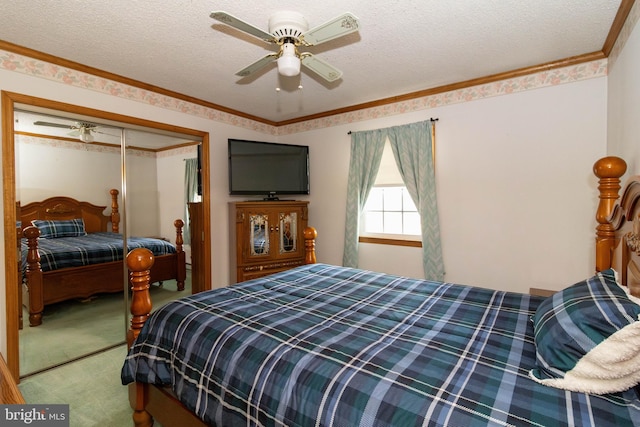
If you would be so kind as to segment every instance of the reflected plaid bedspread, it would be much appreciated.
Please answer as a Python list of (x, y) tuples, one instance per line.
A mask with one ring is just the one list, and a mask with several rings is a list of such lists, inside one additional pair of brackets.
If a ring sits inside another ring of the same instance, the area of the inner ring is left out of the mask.
[(354, 269), (316, 264), (177, 300), (153, 313), (127, 356), (122, 371), (123, 385), (133, 381), (170, 385), (184, 404), (209, 424), (220, 426), (465, 426), (533, 425), (538, 426), (617, 426), (640, 425), (640, 402), (635, 391), (603, 396), (567, 392), (538, 384), (527, 378), (536, 358), (530, 317), (542, 298), (449, 284), (415, 280)]
[[(38, 248), (41, 259), (41, 269), (45, 272), (65, 268), (123, 260), (123, 234), (108, 232), (99, 232), (97, 233), (90, 233), (84, 236), (47, 239), (38, 239)], [(176, 253), (175, 245), (160, 239), (132, 237), (128, 239), (128, 250), (143, 247), (150, 249), (156, 256)], [(22, 268), (26, 270), (26, 260), (28, 249), (26, 239), (22, 239), (21, 245), (22, 259)]]

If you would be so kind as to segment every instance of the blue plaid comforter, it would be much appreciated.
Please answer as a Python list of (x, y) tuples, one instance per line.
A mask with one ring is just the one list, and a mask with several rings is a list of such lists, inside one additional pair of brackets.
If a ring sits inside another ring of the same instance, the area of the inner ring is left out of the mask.
[[(69, 237), (46, 239), (38, 239), (38, 249), (41, 259), (41, 268), (43, 272), (72, 267), (77, 267), (86, 265), (104, 263), (123, 259), (123, 234), (108, 232), (99, 232), (77, 237)], [(150, 249), (156, 256), (176, 253), (175, 245), (160, 239), (131, 237), (128, 240), (128, 250), (143, 247)], [(28, 248), (26, 239), (22, 239), (21, 246), (23, 272), (26, 268), (26, 263)]]
[(640, 401), (635, 390), (602, 396), (573, 393), (541, 385), (528, 378), (528, 371), (534, 366), (535, 354), (531, 316), (543, 298), (445, 283), (430, 282), (341, 267), (315, 264), (180, 299), (153, 313), (126, 358), (121, 377), (123, 385), (133, 381), (170, 385), (181, 401), (207, 423), (219, 426), (400, 426), (623, 426), (640, 425)]

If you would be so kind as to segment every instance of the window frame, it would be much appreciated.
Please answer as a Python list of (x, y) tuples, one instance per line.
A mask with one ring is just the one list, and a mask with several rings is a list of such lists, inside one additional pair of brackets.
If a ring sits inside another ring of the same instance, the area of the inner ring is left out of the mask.
[(369, 236), (365, 236), (361, 235), (358, 240), (361, 243), (377, 244), (398, 246), (415, 247), (422, 247), (422, 242), (418, 240), (411, 240), (404, 237), (399, 239), (395, 238), (385, 238)]

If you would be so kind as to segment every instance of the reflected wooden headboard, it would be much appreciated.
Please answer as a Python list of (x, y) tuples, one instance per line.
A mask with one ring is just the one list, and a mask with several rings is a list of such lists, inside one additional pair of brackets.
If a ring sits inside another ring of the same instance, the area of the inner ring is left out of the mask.
[(32, 202), (19, 207), (19, 213), (18, 217), (21, 222), (22, 228), (31, 225), (31, 221), (35, 219), (52, 220), (64, 220), (82, 218), (85, 224), (85, 229), (87, 233), (108, 231), (119, 232), (119, 227), (120, 217), (117, 198), (119, 193), (116, 189), (110, 190), (112, 212), (108, 215), (103, 215), (106, 206), (101, 206), (64, 196), (51, 197), (42, 201)]
[(621, 284), (627, 286), (633, 295), (640, 297), (640, 202), (640, 175), (632, 176), (627, 181), (620, 196), (620, 178), (626, 171), (626, 163), (618, 157), (606, 157), (597, 161), (594, 165), (594, 173), (599, 179), (599, 192), (600, 201), (596, 217), (598, 224), (596, 228), (596, 271), (601, 271), (613, 267), (620, 275)]

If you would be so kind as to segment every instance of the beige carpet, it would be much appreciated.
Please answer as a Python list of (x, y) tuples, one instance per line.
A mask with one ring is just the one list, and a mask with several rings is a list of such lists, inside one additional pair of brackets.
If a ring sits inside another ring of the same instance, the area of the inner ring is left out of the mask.
[(126, 352), (126, 345), (121, 345), (114, 349), (23, 379), (19, 385), (27, 403), (42, 404), (69, 404), (70, 427), (121, 427), (133, 425), (126, 387), (120, 384), (120, 371)]

